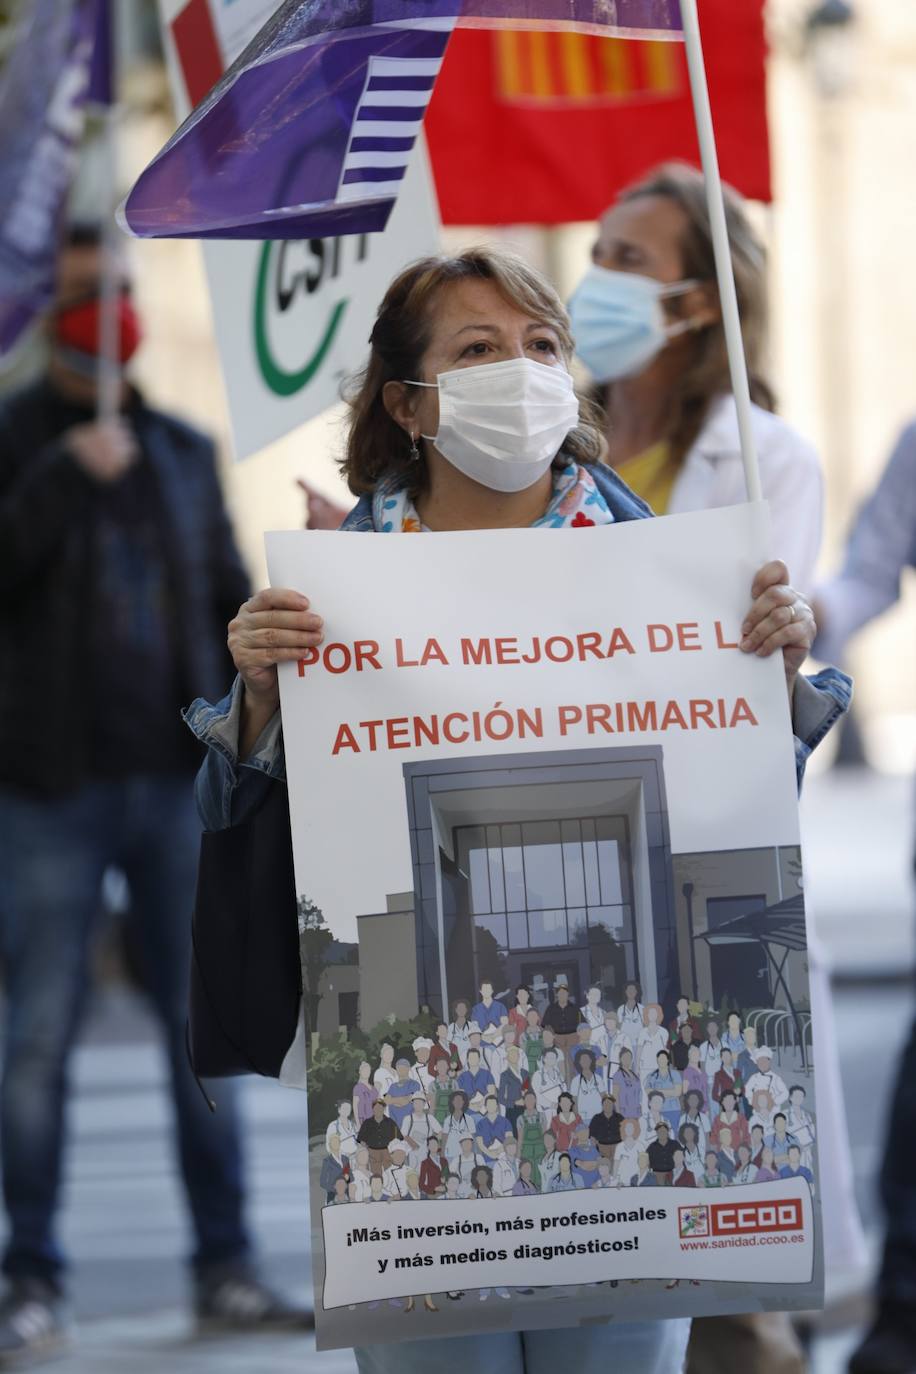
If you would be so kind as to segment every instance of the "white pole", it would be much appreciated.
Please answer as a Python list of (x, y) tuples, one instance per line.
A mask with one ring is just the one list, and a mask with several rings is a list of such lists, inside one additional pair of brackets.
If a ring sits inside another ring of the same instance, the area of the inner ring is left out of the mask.
[(115, 218), (117, 183), (117, 154), (116, 107), (113, 102), (105, 111), (102, 135), (103, 149), (103, 188), (100, 196), (103, 218), (103, 265), (99, 309), (99, 337), (97, 368), (97, 391), (96, 412), (98, 420), (109, 421), (119, 414), (122, 394), (122, 378), (120, 362), (119, 314), (120, 270), (120, 237)]
[(103, 26), (107, 28), (107, 40), (103, 44), (103, 57), (111, 65), (107, 75), (107, 105), (103, 106), (102, 146), (100, 198), (103, 225), (102, 234), (103, 267), (100, 288), (96, 413), (99, 420), (110, 421), (118, 415), (121, 405), (123, 385), (120, 357), (120, 326), (119, 299), (121, 284), (121, 237), (115, 218), (118, 182), (118, 42), (115, 0), (100, 0), (99, 20), (94, 33), (94, 42), (98, 43), (103, 37)]
[(752, 428), (751, 402), (739, 313), (726, 224), (725, 211), (703, 55), (696, 0), (680, 0), (680, 4), (694, 113), (706, 188), (720, 301), (732, 387), (735, 399), (748, 500), (759, 501), (762, 497), (758, 463)]

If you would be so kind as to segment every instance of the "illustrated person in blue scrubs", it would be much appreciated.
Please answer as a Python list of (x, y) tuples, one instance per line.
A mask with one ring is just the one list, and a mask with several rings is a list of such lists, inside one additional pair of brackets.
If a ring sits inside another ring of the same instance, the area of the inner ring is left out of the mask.
[(400, 1131), (405, 1118), (411, 1110), (411, 1103), (414, 1095), (423, 1091), (422, 1086), (418, 1080), (410, 1075), (410, 1061), (402, 1056), (395, 1062), (396, 1077), (387, 1090), (386, 1097), (388, 1113)]
[(458, 1076), (457, 1087), (467, 1095), (469, 1103), (473, 1103), (475, 1099), (483, 1099), (491, 1088), (495, 1090), (495, 1082), (492, 1074), (482, 1063), (482, 1058), (480, 1050), (472, 1048), (467, 1051), (467, 1066)]
[(478, 1154), (487, 1158), (496, 1158), (491, 1149), (496, 1141), (502, 1147), (507, 1136), (513, 1132), (507, 1117), (501, 1111), (498, 1099), (493, 1093), (485, 1099), (485, 1113), (477, 1123), (475, 1145)]
[(668, 1051), (663, 1049), (659, 1051), (656, 1057), (657, 1068), (644, 1078), (643, 1085), (647, 1095), (652, 1092), (660, 1092), (664, 1099), (662, 1113), (668, 1122), (672, 1135), (677, 1131), (681, 1112), (682, 1074), (671, 1066)]
[(619, 1111), (625, 1118), (638, 1118), (642, 1112), (642, 1086), (636, 1073), (632, 1071), (633, 1054), (628, 1045), (620, 1050), (620, 1066), (612, 1078)]
[(655, 1173), (651, 1168), (649, 1154), (642, 1150), (637, 1156), (637, 1173), (634, 1182), (635, 1187), (659, 1187)]
[(779, 1178), (787, 1179), (801, 1177), (807, 1181), (813, 1192), (814, 1188), (814, 1180), (812, 1171), (801, 1162), (801, 1147), (794, 1143), (788, 1150), (788, 1160), (778, 1171)]
[(579, 1186), (583, 1188), (590, 1188), (597, 1182), (598, 1168), (601, 1156), (595, 1144), (590, 1138), (588, 1125), (583, 1122), (575, 1131), (574, 1140), (569, 1152), (573, 1167), (573, 1171)]
[(495, 1044), (500, 1043), (502, 1038), (502, 1026), (508, 1024), (509, 1017), (507, 1008), (503, 1002), (494, 999), (492, 982), (482, 981), (480, 987), (480, 1001), (472, 1008), (471, 1019), (478, 1026), (485, 1041)]

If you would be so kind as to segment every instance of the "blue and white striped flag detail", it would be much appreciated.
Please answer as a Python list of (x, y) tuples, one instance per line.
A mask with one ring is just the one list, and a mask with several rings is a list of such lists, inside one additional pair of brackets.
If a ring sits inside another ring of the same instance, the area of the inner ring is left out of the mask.
[(371, 57), (369, 61), (365, 88), (356, 110), (350, 141), (345, 155), (337, 200), (343, 202), (396, 196), (424, 118), (442, 58), (399, 58)]
[(283, 0), (267, 24), (141, 175), (122, 207), (121, 222), (127, 230), (141, 237), (306, 238), (381, 231), (394, 204), (448, 44), (455, 26), (529, 28), (675, 40), (682, 36), (678, 0)]

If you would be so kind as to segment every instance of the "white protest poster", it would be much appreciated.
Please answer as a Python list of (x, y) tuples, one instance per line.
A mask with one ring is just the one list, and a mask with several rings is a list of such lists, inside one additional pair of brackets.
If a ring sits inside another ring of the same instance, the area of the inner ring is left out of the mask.
[(823, 1295), (816, 1129), (794, 753), (782, 661), (745, 655), (736, 648), (754, 571), (766, 560), (765, 508), (749, 506), (596, 528), (445, 533), (419, 539), (290, 532), (266, 536), (272, 584), (302, 590), (325, 619), (325, 644), (280, 676), (308, 1029), (309, 1178), (318, 1341), (322, 1349), (484, 1331), (817, 1306)]
[[(266, 241), (204, 241), (202, 247), (236, 459), (247, 458), (337, 403), (342, 382), (362, 361), (382, 296), (390, 282), (407, 263), (439, 250), (439, 223), (436, 197), (423, 138), (417, 144), (387, 228), (381, 233), (325, 239)], [(172, 94), (180, 119), (190, 112), (197, 83), (203, 86), (196, 99), (224, 72), (277, 7), (277, 0), (160, 0), (160, 12)]]

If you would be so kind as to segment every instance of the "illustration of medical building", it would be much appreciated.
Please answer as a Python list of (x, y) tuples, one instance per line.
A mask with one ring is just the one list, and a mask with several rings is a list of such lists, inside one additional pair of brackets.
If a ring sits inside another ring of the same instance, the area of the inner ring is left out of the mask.
[[(804, 918), (797, 847), (672, 855), (661, 746), (645, 746), (465, 758), (405, 764), (404, 780), (415, 891), (388, 895), (385, 911), (358, 917), (360, 970), (358, 1024), (367, 1029), (389, 1015), (412, 1017), (421, 1006), (445, 1016), (460, 997), (473, 1004), (482, 981), (513, 997), (517, 985), (524, 982), (541, 1010), (564, 983), (574, 1004), (583, 1005), (589, 986), (598, 985), (604, 1007), (618, 1007), (628, 979), (639, 982), (641, 1000), (671, 1006), (681, 991), (705, 1006), (790, 1006), (792, 986), (804, 966)], [(347, 1021), (355, 1019), (350, 991)]]

